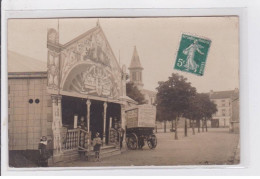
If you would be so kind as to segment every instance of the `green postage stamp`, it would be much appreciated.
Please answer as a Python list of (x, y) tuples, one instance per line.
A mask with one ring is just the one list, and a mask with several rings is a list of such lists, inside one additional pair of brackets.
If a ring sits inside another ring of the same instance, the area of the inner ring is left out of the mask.
[(182, 34), (182, 36), (179, 47), (175, 64), (174, 69), (182, 71), (184, 71), (202, 76), (204, 74), (204, 70), (208, 53), (210, 48), (211, 40), (207, 39), (184, 34)]

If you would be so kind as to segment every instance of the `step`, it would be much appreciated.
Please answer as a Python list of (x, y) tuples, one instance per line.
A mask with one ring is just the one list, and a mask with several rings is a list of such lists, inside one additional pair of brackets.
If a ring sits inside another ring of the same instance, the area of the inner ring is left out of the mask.
[(62, 158), (63, 162), (72, 161), (78, 160), (80, 158), (79, 153), (77, 149), (75, 150), (76, 149), (72, 150), (64, 150), (63, 153), (63, 157)]
[[(101, 150), (100, 153), (100, 159), (106, 158), (112, 156), (121, 154), (121, 150), (114, 147), (114, 148), (107, 149), (105, 150)], [(92, 151), (88, 153), (88, 161), (95, 161), (95, 153), (96, 152)]]
[(116, 148), (116, 146), (112, 145), (103, 145), (105, 146), (101, 146), (101, 151), (112, 149)]

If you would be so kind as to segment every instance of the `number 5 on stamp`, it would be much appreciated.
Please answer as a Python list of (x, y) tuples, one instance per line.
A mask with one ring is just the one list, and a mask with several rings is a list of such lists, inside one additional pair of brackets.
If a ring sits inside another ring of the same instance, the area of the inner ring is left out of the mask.
[(211, 42), (209, 39), (201, 38), (194, 36), (183, 34), (182, 35), (182, 36), (175, 64), (174, 69), (191, 73), (201, 76), (204, 74), (204, 70)]

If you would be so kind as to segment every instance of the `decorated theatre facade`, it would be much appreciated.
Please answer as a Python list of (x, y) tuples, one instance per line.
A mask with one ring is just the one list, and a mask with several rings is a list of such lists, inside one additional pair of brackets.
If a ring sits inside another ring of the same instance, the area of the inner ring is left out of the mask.
[[(134, 105), (137, 103), (126, 96), (126, 66), (120, 67), (107, 40), (101, 27), (98, 23), (97, 26), (65, 44), (59, 44), (59, 33), (54, 29), (49, 29), (47, 35), (47, 45), (48, 51), (47, 68), (47, 72), (23, 73), (9, 73), (10, 92), (9, 99), (12, 105), (9, 109), (9, 150), (36, 150), (41, 136), (46, 135), (51, 141), (51, 147), (53, 154), (50, 160), (54, 163), (71, 159), (75, 156), (79, 156), (82, 152), (89, 155), (93, 149), (91, 142), (98, 131), (103, 141), (103, 147), (112, 147), (120, 153), (117, 128), (121, 125), (124, 129), (126, 125), (125, 116), (125, 111), (128, 106)], [(17, 98), (23, 108), (20, 112), (24, 114), (20, 121), (15, 119)], [(15, 94), (21, 92), (14, 86), (20, 84), (26, 89), (22, 98)], [(15, 132), (19, 129), (20, 133)]]

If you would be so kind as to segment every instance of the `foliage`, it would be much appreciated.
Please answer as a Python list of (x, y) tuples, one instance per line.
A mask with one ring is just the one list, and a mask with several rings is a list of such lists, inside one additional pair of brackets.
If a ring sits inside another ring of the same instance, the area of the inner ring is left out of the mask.
[(144, 95), (141, 92), (134, 84), (135, 83), (129, 82), (127, 83), (126, 84), (126, 92), (127, 96), (138, 102), (138, 104), (143, 104), (147, 102), (145, 99)]
[(202, 93), (200, 94), (201, 98), (200, 96), (201, 100), (201, 104), (203, 116), (206, 120), (207, 119), (211, 118), (213, 114), (217, 112), (217, 107), (215, 103), (211, 101), (208, 94)]
[(189, 119), (196, 120), (200, 120), (204, 118), (207, 119), (211, 118), (213, 114), (217, 112), (217, 108), (215, 103), (211, 101), (208, 94), (202, 93), (197, 93), (191, 100), (190, 106), (188, 112), (183, 116)]
[(172, 120), (172, 118), (178, 117), (182, 116), (187, 113), (189, 108), (190, 108), (190, 104), (191, 98), (196, 95), (196, 90), (188, 81), (187, 83), (187, 78), (184, 77), (176, 73), (173, 73), (168, 79), (167, 81), (163, 82), (159, 82), (159, 86), (157, 88), (158, 91), (157, 96), (157, 102), (156, 100), (158, 111), (157, 109), (158, 115), (158, 119), (160, 120), (164, 119), (165, 120)]

